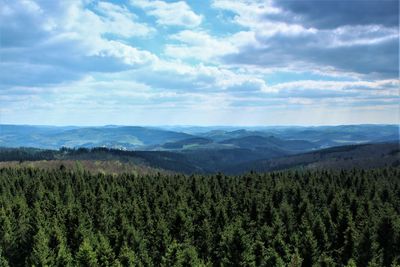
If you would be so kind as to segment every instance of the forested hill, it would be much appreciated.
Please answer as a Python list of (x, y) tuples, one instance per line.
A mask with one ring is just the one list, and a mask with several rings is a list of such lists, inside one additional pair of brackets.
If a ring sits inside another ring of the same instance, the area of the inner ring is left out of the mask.
[(47, 168), (52, 166), (58, 168), (62, 163), (66, 166), (75, 165), (72, 161), (80, 161), (76, 163), (91, 171), (105, 170), (105, 172), (118, 173), (131, 170), (146, 173), (155, 173), (161, 170), (186, 173), (214, 173), (221, 172), (233, 174), (245, 173), (251, 171), (257, 171), (261, 172), (294, 168), (340, 169), (392, 167), (400, 166), (400, 155), (399, 142), (394, 143), (384, 143), (344, 146), (318, 150), (310, 152), (284, 156), (278, 151), (272, 149), (264, 150), (253, 150), (241, 148), (231, 149), (205, 149), (178, 151), (127, 151), (104, 148), (88, 148), (71, 149), (63, 148), (59, 150), (45, 150), (30, 148), (0, 148), (0, 166), (17, 166), (21, 167), (32, 166)]
[(242, 173), (251, 170), (260, 172), (293, 168), (326, 169), (346, 169), (359, 168), (363, 169), (370, 168), (375, 168), (388, 166), (395, 167), (400, 167), (400, 148), (399, 143), (380, 143), (378, 144), (372, 144), (352, 145), (329, 148), (315, 151), (271, 159), (259, 160), (239, 164), (235, 164), (226, 167), (223, 171), (230, 173)]
[(309, 151), (315, 149), (352, 144), (386, 142), (399, 140), (399, 125), (348, 125), (307, 127), (289, 126), (251, 127), (152, 127), (126, 126), (110, 126), (87, 127), (66, 126), (62, 127), (30, 125), (10, 125), (0, 124), (0, 147), (34, 147), (44, 149), (57, 149), (61, 147), (77, 148), (82, 147), (88, 148), (103, 147), (130, 150), (170, 150), (193, 149), (245, 148), (249, 149), (266, 148), (279, 148), (286, 153)]
[(211, 176), (159, 175), (140, 176), (129, 174), (115, 176), (98, 174), (93, 176), (87, 172), (71, 172), (63, 170), (48, 171), (31, 168), (23, 169), (0, 168), (0, 266), (294, 266), (398, 266), (400, 262), (400, 169), (357, 170), (336, 172), (321, 171), (283, 172), (237, 176), (215, 175)]

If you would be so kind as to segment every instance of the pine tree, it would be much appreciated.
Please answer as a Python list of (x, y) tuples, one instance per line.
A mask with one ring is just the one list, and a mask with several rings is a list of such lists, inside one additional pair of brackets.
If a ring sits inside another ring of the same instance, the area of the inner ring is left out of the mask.
[(343, 263), (347, 263), (354, 256), (357, 237), (356, 229), (352, 220), (351, 215), (349, 215), (348, 224), (347, 222), (348, 225), (344, 233), (343, 232), (344, 238), (344, 245), (342, 251), (342, 261)]
[(346, 265), (346, 267), (357, 267), (355, 260), (351, 258)]
[(2, 255), (6, 255), (8, 256), (13, 255), (12, 250), (14, 243), (13, 231), (11, 222), (9, 217), (8, 217), (4, 208), (0, 208), (0, 250), (2, 247), (6, 249), (5, 250)]
[(42, 228), (40, 228), (34, 237), (34, 241), (31, 254), (30, 255), (30, 261), (31, 265), (36, 266), (51, 266), (55, 263), (54, 262), (53, 256), (50, 249), (49, 248), (49, 239), (45, 232)]
[(197, 266), (202, 267), (200, 266), (205, 266), (204, 262), (198, 257), (198, 254), (196, 250), (193, 246), (189, 245), (185, 245), (180, 249), (177, 254), (177, 262), (173, 265), (176, 266), (183, 266), (181, 267), (188, 266)]
[(371, 232), (371, 230), (368, 225), (363, 233), (359, 242), (357, 246), (358, 258), (357, 262), (359, 266), (367, 266), (368, 264), (372, 259), (373, 255), (376, 255), (374, 247), (376, 247), (374, 238)]
[(285, 265), (286, 267), (285, 263), (276, 251), (275, 252), (273, 248), (269, 248), (267, 249), (266, 258), (266, 264), (265, 266), (284, 267)]
[(383, 217), (378, 225), (377, 234), (377, 240), (379, 245), (382, 250), (383, 262), (383, 266), (390, 266), (395, 258), (396, 254), (396, 250), (398, 249), (396, 246), (396, 237), (395, 226), (393, 222), (393, 218), (387, 215)]
[(174, 239), (168, 247), (166, 252), (165, 254), (162, 258), (161, 265), (164, 266), (175, 266), (176, 262), (178, 262), (178, 256), (180, 252), (180, 247), (176, 240)]
[(229, 225), (226, 229), (222, 235), (221, 239), (220, 249), (221, 247), (222, 264), (226, 266), (230, 266), (247, 265), (252, 265), (254, 261), (254, 256), (249, 238), (246, 235), (240, 225), (240, 221), (236, 221), (233, 225)]
[(317, 242), (314, 237), (311, 230), (307, 230), (303, 235), (302, 242), (303, 245), (301, 249), (301, 255), (303, 259), (303, 266), (313, 266), (314, 262), (315, 264), (317, 260), (318, 251), (317, 250)]
[(3, 256), (3, 252), (1, 246), (0, 247), (0, 266), (3, 267), (9, 267), (8, 261), (4, 255)]
[(125, 267), (135, 266), (137, 261), (135, 253), (128, 247), (126, 243), (125, 243), (120, 251), (118, 259), (121, 265)]
[(64, 242), (62, 243), (60, 243), (57, 248), (57, 252), (55, 262), (55, 266), (60, 267), (68, 267), (73, 266), (73, 258), (69, 250)]
[(99, 240), (98, 245), (96, 252), (97, 252), (98, 264), (100, 266), (112, 266), (114, 263), (115, 259), (115, 255), (113, 250), (110, 245), (108, 240), (105, 236), (100, 234), (99, 236)]
[(84, 266), (93, 267), (98, 266), (98, 262), (95, 251), (94, 251), (92, 246), (90, 242), (86, 237), (81, 244), (79, 248), (78, 252), (76, 256), (76, 262), (78, 266)]
[(300, 257), (300, 253), (299, 255), (297, 248), (293, 254), (292, 254), (290, 262), (288, 266), (289, 267), (301, 267), (302, 265), (302, 261), (304, 260)]
[(317, 216), (315, 219), (313, 228), (313, 232), (315, 236), (316, 242), (317, 240), (318, 247), (320, 251), (323, 251), (329, 247), (329, 243), (328, 236), (325, 226), (320, 216)]
[(336, 267), (337, 265), (333, 259), (333, 258), (328, 255), (324, 253), (319, 256), (318, 265), (322, 267)]
[(267, 252), (263, 242), (259, 241), (256, 241), (254, 245), (254, 261), (256, 266), (266, 266), (266, 260)]

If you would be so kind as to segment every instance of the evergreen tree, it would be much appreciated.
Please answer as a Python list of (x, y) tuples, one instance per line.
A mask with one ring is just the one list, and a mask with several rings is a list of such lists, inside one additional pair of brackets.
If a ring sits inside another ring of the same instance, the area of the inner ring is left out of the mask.
[[(348, 262), (352, 258), (352, 262), (354, 261), (353, 257), (355, 253), (355, 249), (357, 237), (357, 235), (355, 227), (350, 215), (349, 214), (348, 225), (343, 235), (344, 235), (344, 243), (342, 251), (342, 262)], [(355, 264), (355, 263), (351, 263), (351, 264)]]
[(99, 240), (98, 245), (96, 252), (97, 252), (98, 264), (100, 266), (111, 266), (114, 264), (115, 260), (115, 256), (114, 252), (109, 243), (108, 239), (104, 236), (100, 234), (99, 236)]
[(267, 260), (266, 261), (266, 265), (264, 266), (269, 266), (284, 267), (285, 265), (285, 263), (281, 258), (278, 253), (271, 248), (270, 247), (267, 251), (266, 256)]
[(291, 259), (289, 263), (288, 267), (300, 267), (302, 266), (302, 262), (303, 260), (300, 256), (300, 255), (297, 250), (297, 248), (295, 252), (295, 253), (292, 254)]
[(356, 263), (354, 259), (350, 259), (347, 264), (346, 267), (357, 267)]
[(0, 247), (0, 266), (3, 267), (9, 267), (8, 261), (4, 255), (3, 256), (3, 252), (1, 246)]
[(127, 243), (125, 243), (120, 251), (118, 259), (121, 265), (125, 267), (136, 266), (136, 264), (137, 262), (135, 253), (125, 244)]
[(181, 249), (179, 245), (175, 239), (174, 239), (170, 245), (169, 245), (165, 254), (162, 258), (161, 265), (164, 266), (175, 266), (175, 265), (178, 261), (178, 255), (181, 253), (180, 250)]
[[(192, 176), (161, 174), (143, 176), (125, 173), (118, 175), (94, 174), (84, 171), (43, 170), (34, 168), (0, 168), (0, 266), (192, 266), (336, 266), (395, 266), (399, 264), (400, 246), (400, 169), (392, 168), (371, 170), (331, 171), (286, 171), (262, 174), (253, 173), (241, 176), (209, 175), (196, 175)], [(95, 153), (104, 153), (101, 149)]]
[(320, 256), (318, 261), (318, 265), (322, 267), (336, 267), (337, 265), (332, 257), (324, 253), (321, 255)]
[(65, 243), (60, 243), (57, 248), (57, 252), (55, 262), (55, 266), (60, 267), (66, 267), (73, 266), (73, 258), (70, 252)]
[(395, 254), (398, 249), (397, 245), (400, 245), (400, 244), (396, 244), (396, 227), (394, 223), (394, 219), (390, 216), (386, 215), (381, 220), (378, 225), (377, 232), (377, 240), (380, 247), (382, 251), (381, 251), (383, 258), (383, 266), (390, 266), (397, 255)]
[(82, 242), (79, 248), (78, 252), (76, 256), (76, 262), (78, 266), (86, 266), (91, 267), (98, 266), (98, 262), (95, 251), (94, 251), (92, 246), (90, 242), (86, 237)]
[(222, 238), (220, 246), (221, 250), (222, 264), (225, 266), (249, 266), (254, 264), (254, 255), (252, 250), (251, 243), (248, 237), (240, 226), (240, 221), (237, 222), (227, 227), (222, 235)]
[(188, 266), (197, 266), (202, 267), (200, 266), (205, 266), (204, 262), (199, 258), (196, 250), (193, 246), (187, 245), (186, 245), (178, 251), (177, 256), (177, 262), (173, 265), (176, 266), (183, 266), (181, 267)]
[(301, 251), (301, 255), (303, 259), (303, 266), (312, 266), (316, 263), (317, 259), (318, 252), (317, 247), (317, 242), (314, 237), (311, 231), (312, 230), (308, 230), (303, 234), (302, 243), (303, 245)]
[(362, 234), (361, 238), (357, 246), (358, 256), (358, 260), (357, 262), (359, 266), (368, 266), (368, 264), (372, 259), (373, 255), (376, 255), (374, 247), (376, 247), (374, 238), (371, 232), (371, 229), (367, 226), (363, 233)]
[(49, 248), (49, 239), (44, 230), (40, 228), (37, 233), (34, 237), (34, 241), (31, 254), (30, 255), (30, 264), (33, 266), (52, 266), (54, 265), (54, 261), (52, 253), (50, 249)]

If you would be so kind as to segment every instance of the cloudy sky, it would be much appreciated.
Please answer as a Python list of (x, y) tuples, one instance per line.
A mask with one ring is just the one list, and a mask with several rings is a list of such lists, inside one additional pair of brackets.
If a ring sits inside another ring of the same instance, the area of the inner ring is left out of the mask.
[(96, 125), (113, 124), (136, 125), (269, 125), (292, 124), (301, 125), (375, 123), (398, 123), (400, 118), (399, 95), (399, 5), (397, 0), (334, 0), (262, 0), (193, 0), (189, 1), (143, 0), (120, 0), (106, 1), (84, 0), (0, 0), (0, 123), (72, 125)]

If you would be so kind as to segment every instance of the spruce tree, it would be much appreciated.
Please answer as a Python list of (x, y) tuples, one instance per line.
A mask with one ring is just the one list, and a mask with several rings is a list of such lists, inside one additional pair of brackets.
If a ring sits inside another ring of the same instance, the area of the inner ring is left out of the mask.
[(80, 246), (76, 256), (76, 264), (79, 266), (84, 266), (93, 267), (98, 266), (98, 262), (96, 254), (90, 242), (87, 238), (84, 238)]
[(49, 247), (49, 239), (44, 229), (40, 228), (36, 234), (33, 239), (34, 241), (32, 249), (32, 251), (30, 254), (30, 259), (29, 261), (31, 265), (36, 266), (53, 266), (54, 264), (54, 259), (51, 251)]

